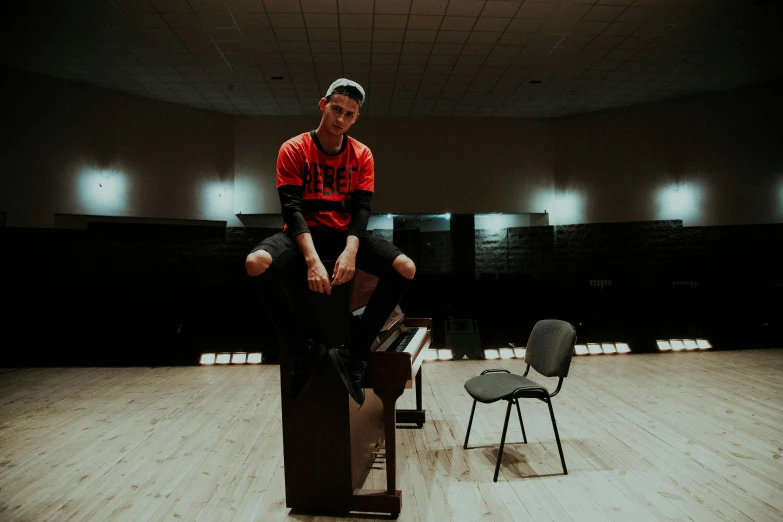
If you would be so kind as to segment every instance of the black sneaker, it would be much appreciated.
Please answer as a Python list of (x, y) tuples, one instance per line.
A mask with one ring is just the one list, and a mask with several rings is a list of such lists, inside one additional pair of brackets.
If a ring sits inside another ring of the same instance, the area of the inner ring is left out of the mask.
[(299, 357), (294, 357), (289, 393), (290, 398), (295, 399), (303, 394), (307, 390), (310, 385), (314, 375), (323, 357), (323, 345), (317, 344), (310, 340), (308, 349), (304, 354)]
[(347, 348), (343, 347), (335, 347), (328, 350), (331, 359), (334, 366), (341, 378), (348, 392), (357, 404), (363, 405), (365, 397), (363, 389), (363, 380), (367, 362), (363, 361), (357, 361), (352, 358)]

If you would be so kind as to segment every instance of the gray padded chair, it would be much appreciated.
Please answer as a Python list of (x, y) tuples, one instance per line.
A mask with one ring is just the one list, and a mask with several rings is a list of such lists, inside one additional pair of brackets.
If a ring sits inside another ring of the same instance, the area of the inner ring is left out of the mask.
[[(508, 404), (494, 476), (496, 483), (500, 467), (512, 404), (516, 405), (525, 445), (527, 441), (518, 398), (536, 398), (548, 404), (564, 474), (568, 474), (550, 398), (558, 394), (564, 379), (567, 376), (576, 340), (576, 330), (569, 322), (558, 320), (541, 320), (536, 323), (531, 333), (526, 347), (525, 360), (527, 367), (524, 375), (517, 375), (501, 369), (485, 370), (482, 374), (467, 381), (464, 386), (466, 390), (474, 399), (464, 445), (468, 450), (468, 442), (477, 400), (483, 403), (493, 403), (499, 400), (507, 400)], [(548, 377), (560, 377), (555, 392), (550, 393), (546, 388), (527, 378), (531, 366), (539, 373)]]

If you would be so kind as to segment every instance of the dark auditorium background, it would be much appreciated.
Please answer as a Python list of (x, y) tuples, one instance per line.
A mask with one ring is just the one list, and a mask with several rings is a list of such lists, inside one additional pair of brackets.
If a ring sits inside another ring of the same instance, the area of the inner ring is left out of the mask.
[[(657, 351), (656, 339), (707, 338), (718, 351), (782, 346), (783, 340), (783, 110), (780, 54), (770, 44), (770, 25), (751, 26), (749, 42), (764, 43), (761, 55), (743, 40), (744, 62), (720, 61), (721, 53), (740, 59), (718, 34), (700, 55), (686, 36), (650, 32), (648, 54), (634, 62), (635, 52), (616, 55), (607, 66), (607, 54), (624, 48), (593, 48), (584, 40), (566, 62), (548, 46), (519, 56), (532, 62), (498, 106), (491, 90), (476, 90), (488, 64), (440, 65), (435, 51), (370, 38), (376, 47), (351, 63), (344, 36), (341, 63), (320, 60), (315, 44), (308, 60), (286, 49), (284, 31), (275, 32), (280, 60), (265, 62), (256, 56), (253, 68), (224, 49), (242, 40), (219, 41), (198, 1), (104, 2), (89, 15), (40, 3), (36, 24), (6, 29), (2, 66), (5, 105), (0, 146), (0, 283), (3, 304), (1, 366), (139, 365), (146, 366), (197, 364), (201, 351), (274, 351), (279, 342), (244, 273), (244, 258), (255, 244), (281, 227), (273, 166), (281, 142), (318, 125), (317, 101), (331, 81), (344, 75), (365, 84), (369, 103), (350, 134), (372, 148), (376, 166), (375, 231), (402, 247), (417, 263), (418, 274), (400, 305), (409, 316), (434, 318), (434, 346), (445, 346), (444, 319), (477, 318), (484, 347), (523, 345), (536, 320), (560, 317), (576, 325), (579, 342), (628, 342), (633, 352)], [(140, 40), (89, 35), (82, 39), (48, 40), (45, 28), (59, 27), (63, 20), (87, 20), (102, 27), (141, 28)], [(171, 21), (187, 14), (197, 17), (230, 70), (219, 72), (213, 55)], [(255, 30), (278, 31), (277, 2), (260, 3)], [(516, 226), (479, 227), (477, 216), (521, 215)], [(174, 35), (161, 46), (139, 20), (166, 20), (159, 30)], [(769, 2), (755, 2), (749, 24), (776, 12)], [(531, 2), (441, 2), (448, 18), (450, 6), (527, 4)], [(20, 8), (1, 8), (15, 20), (29, 23), (33, 15)], [(614, 92), (630, 81), (644, 94), (637, 99)], [(420, 97), (425, 81), (436, 81), (438, 97)], [(466, 10), (452, 16), (482, 20), (481, 11)], [(414, 81), (419, 98), (397, 93)], [(404, 10), (388, 16), (416, 16), (415, 1)], [(33, 38), (19, 39), (26, 26), (41, 29)], [(692, 21), (710, 13), (687, 11), (681, 20)], [(651, 22), (628, 20), (639, 32)], [(200, 63), (202, 79), (187, 78)], [(311, 2), (293, 2), (306, 14)], [(716, 2), (715, 12), (737, 2)], [(732, 11), (723, 11), (719, 23), (727, 23)], [(128, 6), (148, 6), (142, 16)], [(703, 58), (691, 70), (689, 56)], [(305, 15), (302, 31), (314, 29)]]

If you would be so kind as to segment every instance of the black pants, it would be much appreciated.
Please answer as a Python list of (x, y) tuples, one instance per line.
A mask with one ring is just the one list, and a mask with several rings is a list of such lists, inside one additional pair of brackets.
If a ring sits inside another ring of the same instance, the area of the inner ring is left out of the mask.
[[(295, 301), (302, 302), (301, 296), (294, 297), (297, 292), (307, 292), (307, 268), (303, 257), (297, 245), (287, 232), (282, 232), (265, 239), (251, 251), (266, 250), (271, 256), (274, 264), (256, 279), (259, 297), (264, 307), (294, 356), (300, 356), (307, 347), (307, 335), (301, 312), (295, 307)], [(358, 360), (364, 360), (374, 339), (408, 287), (409, 281), (396, 271), (392, 266), (395, 259), (404, 253), (394, 245), (382, 239), (369, 235), (360, 236), (356, 260), (356, 268), (378, 277), (379, 281), (366, 307), (351, 341), (351, 356)], [(346, 232), (311, 230), (314, 245), (321, 260), (336, 260), (346, 246)]]

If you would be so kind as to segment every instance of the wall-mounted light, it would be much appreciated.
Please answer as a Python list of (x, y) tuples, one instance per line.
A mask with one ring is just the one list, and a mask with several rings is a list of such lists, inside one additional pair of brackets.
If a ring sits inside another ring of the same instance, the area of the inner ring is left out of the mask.
[(684, 222), (690, 222), (697, 221), (701, 215), (701, 204), (703, 197), (703, 192), (701, 188), (693, 184), (687, 183), (680, 183), (665, 187), (659, 190), (657, 198), (658, 208), (657, 219), (664, 220), (671, 220), (678, 219)]
[(451, 213), (446, 213), (442, 215), (444, 216), (443, 217), (448, 220), (452, 219), (451, 218)]
[(372, 215), (370, 216), (367, 228), (369, 230), (393, 230), (394, 226), (393, 214), (387, 214), (385, 215)]
[(115, 169), (107, 169), (85, 168), (78, 173), (78, 198), (85, 213), (92, 214), (114, 215), (124, 213), (128, 206), (128, 191), (126, 175), (122, 171)]
[(510, 228), (527, 226), (531, 223), (528, 215), (518, 214), (490, 213), (488, 214), (476, 214), (474, 217), (474, 225), (476, 230), (482, 230), (495, 231)]
[(584, 196), (579, 192), (572, 190), (559, 190), (553, 191), (543, 190), (534, 194), (532, 200), (532, 205), (536, 212), (547, 212), (550, 216), (550, 225), (557, 225), (578, 224), (583, 222), (585, 218), (584, 213)]
[(233, 189), (228, 182), (209, 182), (202, 186), (201, 193), (201, 207), (202, 215), (209, 219), (213, 219), (224, 220), (234, 213), (233, 196)]

